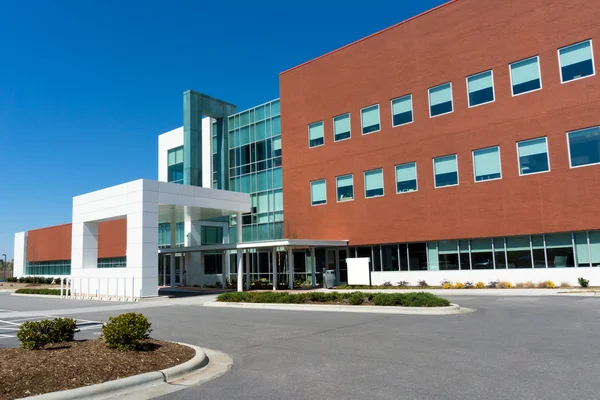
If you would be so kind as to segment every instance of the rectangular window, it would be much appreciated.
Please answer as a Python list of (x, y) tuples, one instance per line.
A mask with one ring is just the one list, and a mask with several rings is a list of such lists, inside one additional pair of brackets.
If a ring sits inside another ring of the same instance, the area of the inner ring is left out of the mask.
[(452, 88), (451, 83), (447, 83), (429, 89), (429, 95), (430, 117), (433, 117), (453, 112), (452, 92)]
[(492, 238), (482, 238), (480, 239), (471, 239), (470, 241), (471, 261), (473, 270), (482, 269), (494, 269), (494, 255), (492, 251)]
[(376, 169), (364, 172), (365, 188), (365, 198), (384, 196), (383, 176), (383, 169)]
[(379, 105), (374, 105), (361, 110), (361, 116), (362, 134), (366, 134), (378, 131), (380, 130), (380, 126)]
[(316, 205), (326, 204), (326, 179), (311, 182), (311, 205), (315, 206)]
[(324, 144), (324, 130), (323, 123), (324, 122), (320, 121), (309, 125), (308, 129), (309, 141), (309, 148), (320, 146)]
[(434, 159), (434, 169), (435, 187), (438, 188), (447, 186), (451, 186), (458, 185), (458, 177), (457, 158), (456, 154), (437, 158)]
[(351, 137), (350, 120), (350, 114), (349, 113), (335, 117), (333, 121), (334, 125), (334, 141), (338, 141), (350, 138)]
[(569, 150), (570, 164), (571, 167), (576, 167), (596, 164), (600, 163), (600, 127), (594, 127), (567, 133)]
[(524, 175), (536, 173), (546, 172), (550, 170), (547, 143), (547, 137), (539, 138), (516, 143), (517, 144), (520, 175)]
[(574, 255), (572, 237), (571, 233), (560, 233), (556, 234), (551, 234), (545, 235), (547, 259), (549, 268), (559, 268), (574, 267)]
[(175, 165), (173, 164), (183, 163), (183, 149), (184, 151), (183, 145), (179, 147), (168, 150), (168, 166)]
[(474, 176), (476, 182), (481, 181), (499, 179), (501, 178), (501, 169), (499, 147), (492, 147), (473, 151)]
[(563, 83), (594, 75), (595, 73), (592, 50), (591, 40), (586, 40), (586, 41), (575, 44), (559, 49), (559, 64), (561, 76), (561, 82)]
[(412, 95), (408, 95), (392, 100), (392, 123), (393, 127), (399, 126), (413, 122), (413, 114)]
[(512, 91), (513, 96), (541, 89), (541, 80), (539, 62), (539, 56), (535, 56), (524, 60), (516, 62), (510, 65), (510, 71)]
[(512, 237), (507, 237), (506, 240), (507, 263), (509, 269), (518, 268), (532, 268), (533, 266), (531, 256), (531, 245), (529, 236), (514, 236)]
[(396, 171), (397, 193), (403, 193), (415, 191), (417, 190), (417, 181), (416, 162), (408, 163), (396, 166)]
[(494, 101), (494, 97), (493, 74), (491, 70), (471, 76), (467, 78), (467, 83), (469, 107), (485, 104)]
[(223, 243), (223, 228), (216, 226), (207, 226), (201, 225), (201, 245), (215, 244), (219, 244)]
[(337, 192), (337, 201), (340, 202), (353, 200), (353, 174), (348, 175), (340, 176), (336, 178)]

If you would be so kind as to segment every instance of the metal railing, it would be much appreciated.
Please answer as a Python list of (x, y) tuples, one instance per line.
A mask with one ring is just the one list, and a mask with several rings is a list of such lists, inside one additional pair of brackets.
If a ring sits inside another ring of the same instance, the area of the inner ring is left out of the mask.
[(97, 300), (120, 301), (137, 301), (141, 296), (141, 287), (136, 296), (135, 283), (141, 280), (131, 277), (106, 277), (102, 278), (68, 277), (65, 279), (61, 279), (60, 296), (62, 298), (76, 299)]

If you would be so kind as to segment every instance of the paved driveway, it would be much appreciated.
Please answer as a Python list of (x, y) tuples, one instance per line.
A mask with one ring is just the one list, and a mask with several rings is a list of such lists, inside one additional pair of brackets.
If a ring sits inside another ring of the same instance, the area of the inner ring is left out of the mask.
[[(153, 321), (153, 336), (159, 339), (183, 341), (222, 351), (234, 356), (233, 370), (218, 380), (164, 397), (166, 399), (423, 399), (598, 399), (600, 391), (597, 342), (600, 335), (600, 298), (538, 297), (504, 297), (492, 298), (456, 296), (451, 298), (452, 302), (479, 309), (475, 313), (452, 316), (425, 316), (298, 312), (204, 308), (189, 299), (160, 302), (138, 309)], [(120, 311), (100, 306), (83, 313), (80, 308), (71, 316), (92, 321), (104, 320)]]

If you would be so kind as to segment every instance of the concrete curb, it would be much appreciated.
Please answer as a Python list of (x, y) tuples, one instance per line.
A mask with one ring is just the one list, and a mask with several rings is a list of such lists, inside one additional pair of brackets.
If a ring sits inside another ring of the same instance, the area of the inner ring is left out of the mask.
[(476, 310), (462, 307), (454, 303), (447, 307), (404, 307), (382, 306), (365, 306), (317, 304), (285, 304), (263, 303), (213, 302), (208, 302), (203, 304), (206, 307), (229, 308), (278, 310), (289, 311), (345, 312), (364, 313), (391, 314), (418, 315), (451, 315), (469, 313)]
[(334, 292), (347, 293), (359, 291), (366, 293), (415, 293), (422, 292), (431, 293), (442, 297), (446, 296), (493, 297), (519, 297), (523, 296), (538, 297), (574, 295), (587, 296), (594, 297), (594, 292), (585, 291), (574, 289), (569, 290), (564, 288), (548, 289), (532, 289), (522, 288), (500, 289), (434, 289), (421, 288), (417, 289), (319, 289), (314, 291), (323, 292)]
[(62, 299), (64, 298), (59, 295), (51, 295), (33, 294), (13, 293), (12, 292), (11, 296), (33, 297), (40, 298), (49, 298)]
[(198, 371), (205, 367), (209, 364), (209, 360), (204, 349), (196, 346), (183, 343), (177, 343), (192, 348), (196, 351), (196, 355), (190, 360), (184, 363), (164, 370), (146, 373), (125, 378), (73, 389), (28, 397), (25, 399), (48, 400), (67, 400), (105, 398), (121, 395), (157, 386), (164, 383), (168, 383), (192, 372)]

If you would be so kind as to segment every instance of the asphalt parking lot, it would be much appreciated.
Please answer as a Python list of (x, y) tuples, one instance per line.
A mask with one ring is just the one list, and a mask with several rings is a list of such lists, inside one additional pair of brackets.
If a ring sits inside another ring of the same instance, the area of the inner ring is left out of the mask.
[[(55, 299), (47, 314), (73, 317), (88, 321), (102, 321), (113, 315), (132, 310), (143, 312), (153, 323), (153, 338), (190, 343), (225, 352), (234, 358), (234, 368), (223, 377), (206, 384), (162, 397), (169, 399), (378, 399), (597, 399), (599, 390), (597, 341), (600, 336), (600, 298), (579, 297), (484, 297), (452, 296), (451, 301), (478, 310), (472, 314), (442, 316), (389, 315), (317, 312), (223, 309), (207, 308), (190, 298), (121, 305), (113, 303), (92, 304), (80, 301)], [(11, 305), (16, 298), (0, 292), (0, 308), (19, 311), (0, 312), (5, 315), (17, 316), (35, 312), (44, 305), (46, 299), (18, 297), (18, 305)], [(17, 345), (14, 338), (0, 339), (0, 347)], [(93, 337), (94, 329), (80, 332), (79, 337)]]

